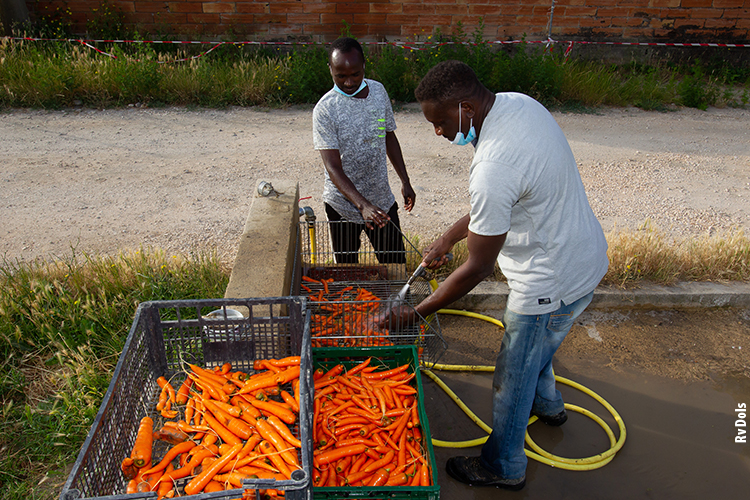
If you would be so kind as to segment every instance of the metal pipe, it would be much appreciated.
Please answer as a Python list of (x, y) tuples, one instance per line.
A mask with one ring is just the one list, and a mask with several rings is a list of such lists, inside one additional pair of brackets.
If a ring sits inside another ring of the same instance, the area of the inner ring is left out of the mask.
[(309, 206), (299, 207), (299, 215), (300, 217), (304, 216), (307, 223), (310, 243), (310, 251), (311, 255), (310, 259), (312, 265), (316, 264), (316, 237), (315, 226), (316, 216), (313, 209)]

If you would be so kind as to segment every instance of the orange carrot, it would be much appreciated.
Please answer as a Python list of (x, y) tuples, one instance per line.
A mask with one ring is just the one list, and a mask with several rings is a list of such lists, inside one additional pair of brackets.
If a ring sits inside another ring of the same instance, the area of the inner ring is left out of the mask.
[(280, 394), (282, 398), (287, 404), (291, 406), (292, 410), (296, 413), (300, 411), (298, 402), (293, 395), (286, 391), (281, 391)]
[(287, 479), (291, 479), (291, 472), (285, 460), (281, 457), (272, 444), (265, 440), (259, 443), (259, 448), (267, 457), (273, 464)]
[(274, 415), (268, 416), (266, 421), (274, 427), (276, 431), (280, 434), (282, 438), (297, 448), (301, 448), (302, 444), (300, 440), (295, 437), (290, 430), (279, 418)]
[(366, 472), (374, 472), (380, 468), (387, 467), (393, 460), (395, 454), (394, 450), (390, 450), (380, 459), (368, 465), (364, 468), (362, 470)]
[(126, 457), (121, 463), (121, 470), (123, 474), (126, 478), (130, 480), (135, 479), (138, 473), (138, 470), (134, 464), (134, 460), (130, 457)]
[[(157, 499), (161, 499), (165, 497), (173, 488), (174, 484), (172, 481), (164, 480), (166, 481), (161, 481), (156, 484), (152, 486), (152, 490), (156, 486), (157, 495)], [(173, 472), (174, 468), (173, 464), (169, 463), (166, 468), (164, 474), (169, 474)]]
[(164, 376), (157, 377), (157, 383), (162, 389), (167, 391), (169, 400), (170, 402), (175, 403), (176, 401), (176, 396), (174, 388), (171, 384)]
[(242, 443), (234, 444), (229, 452), (221, 456), (198, 474), (184, 487), (184, 492), (188, 495), (192, 495), (202, 491), (205, 486), (209, 483), (222, 467), (233, 460), (242, 447)]
[(233, 433), (212, 416), (210, 412), (206, 412), (204, 415), (205, 420), (206, 420), (209, 427), (218, 434), (221, 439), (226, 443), (234, 445), (239, 444), (241, 445), (242, 443), (241, 439)]
[(190, 450), (197, 445), (191, 441), (187, 441), (182, 443), (174, 445), (173, 447), (169, 449), (161, 461), (157, 465), (152, 467), (144, 472), (144, 475), (151, 474), (166, 469), (167, 465), (171, 463), (177, 456)]
[(149, 417), (143, 417), (140, 422), (135, 441), (131, 454), (135, 466), (140, 468), (151, 462), (153, 438), (153, 420)]
[(389, 472), (384, 468), (380, 468), (375, 471), (373, 476), (368, 483), (368, 487), (374, 487), (381, 486), (385, 485), (388, 480), (389, 476)]
[(288, 424), (292, 424), (296, 422), (297, 417), (293, 412), (269, 401), (270, 402), (255, 400), (250, 400), (251, 405), (262, 411), (275, 415), (281, 419), (284, 422)]
[(419, 474), (420, 478), (420, 486), (430, 486), (431, 481), (429, 474), (429, 468), (425, 461), (421, 465)]
[(276, 449), (282, 458), (288, 463), (296, 468), (299, 468), (299, 462), (295, 452), (292, 451), (292, 446), (284, 440), (274, 427), (266, 419), (258, 419), (256, 429), (263, 439), (271, 443)]
[(332, 449), (317, 455), (317, 459), (321, 465), (325, 465), (335, 461), (348, 455), (353, 455), (363, 453), (367, 450), (367, 446), (363, 444), (356, 444), (350, 446)]
[(153, 440), (160, 440), (168, 442), (172, 444), (176, 444), (184, 442), (188, 440), (189, 438), (188, 434), (187, 434), (178, 428), (164, 425), (160, 430), (153, 432)]

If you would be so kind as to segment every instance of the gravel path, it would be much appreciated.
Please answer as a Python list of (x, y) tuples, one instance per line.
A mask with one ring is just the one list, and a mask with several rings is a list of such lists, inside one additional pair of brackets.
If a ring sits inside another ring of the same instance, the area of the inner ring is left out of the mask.
[[(293, 179), (299, 181), (301, 201), (322, 215), (322, 162), (312, 147), (310, 106), (277, 110), (250, 108), (208, 110), (128, 108), (115, 110), (13, 111), (2, 115), (0, 130), (3, 138), (0, 150), (0, 253), (10, 260), (67, 255), (75, 251), (114, 253), (120, 249), (156, 245), (172, 253), (210, 246), (228, 259), (233, 257), (258, 180)], [(733, 109), (685, 110), (667, 113), (647, 112), (636, 109), (606, 109), (594, 114), (554, 114), (571, 143), (592, 206), (606, 231), (638, 227), (648, 220), (658, 229), (676, 239), (750, 228), (750, 111)], [(412, 213), (401, 216), (405, 232), (428, 239), (443, 231), (468, 210), (467, 181), (472, 148), (453, 146), (435, 135), (416, 105), (409, 105), (396, 112), (397, 132), (418, 200)], [(391, 175), (394, 192), (401, 190), (396, 175)]]

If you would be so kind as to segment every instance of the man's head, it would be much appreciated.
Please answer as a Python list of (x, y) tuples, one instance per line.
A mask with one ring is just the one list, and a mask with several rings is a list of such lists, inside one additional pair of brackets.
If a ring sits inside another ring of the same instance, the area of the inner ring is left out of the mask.
[(477, 111), (477, 100), (487, 89), (481, 84), (472, 68), (460, 61), (450, 60), (439, 63), (430, 70), (422, 80), (415, 91), (415, 96), (420, 103), (425, 117), (433, 124), (436, 133), (452, 141), (458, 132), (460, 123), (461, 132), (467, 133), (472, 119)]
[(334, 41), (330, 47), (329, 58), (329, 67), (334, 83), (345, 93), (351, 95), (355, 93), (359, 88), (364, 78), (364, 70), (365, 62), (363, 50), (358, 41), (352, 38), (343, 37)]

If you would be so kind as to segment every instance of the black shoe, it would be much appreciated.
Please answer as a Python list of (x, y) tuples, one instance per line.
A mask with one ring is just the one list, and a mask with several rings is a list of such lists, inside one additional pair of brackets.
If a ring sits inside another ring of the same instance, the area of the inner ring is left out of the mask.
[(538, 416), (538, 419), (547, 425), (554, 426), (560, 426), (566, 422), (568, 417), (564, 408), (560, 413), (552, 416), (547, 416), (538, 414), (532, 411), (532, 415)]
[(471, 486), (492, 486), (516, 491), (522, 489), (525, 485), (525, 476), (518, 479), (505, 479), (498, 476), (481, 465), (480, 461), (480, 457), (467, 457), (459, 456), (457, 457), (451, 457), (446, 464), (446, 470), (449, 475), (456, 480)]

